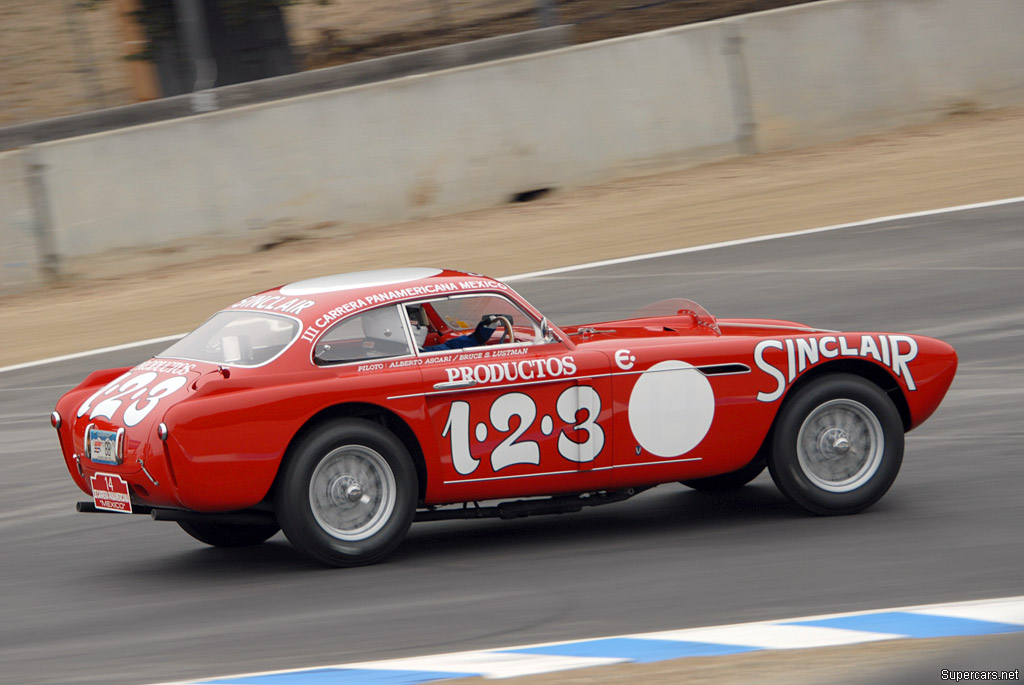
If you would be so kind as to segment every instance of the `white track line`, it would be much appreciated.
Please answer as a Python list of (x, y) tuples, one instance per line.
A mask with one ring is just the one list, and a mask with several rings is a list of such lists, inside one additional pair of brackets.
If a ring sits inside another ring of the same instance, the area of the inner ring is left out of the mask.
[[(1006, 199), (881, 217), (859, 221), (802, 230), (713, 243), (627, 257), (604, 260), (502, 277), (498, 280), (512, 282), (589, 269), (622, 264), (760, 242), (771, 240), (864, 226), (892, 221), (979, 209), (1024, 202), (1024, 196)], [(185, 333), (130, 343), (13, 365), (0, 368), (0, 373), (39, 366), (152, 344), (180, 339)]]
[[(933, 636), (952, 638), (1024, 632), (1024, 596), (923, 605), (801, 617), (786, 619), (543, 643), (531, 645), (319, 666), (177, 681), (160, 685), (200, 685), (214, 681), (239, 685), (258, 679), (288, 685), (334, 682), (343, 683), (419, 682), (425, 685), (458, 676), (497, 679), (622, 663), (656, 663), (682, 658), (723, 658), (722, 651), (706, 648), (714, 645), (739, 647), (746, 651), (808, 649), (903, 639), (920, 639)], [(622, 640), (614, 656), (578, 652), (574, 646)], [(647, 651), (649, 642), (693, 644), (697, 649), (674, 655)], [(944, 618), (978, 624), (941, 629)], [(388, 671), (402, 672), (403, 679), (388, 680)], [(814, 624), (837, 619), (839, 623), (833, 626)], [(927, 630), (930, 624), (941, 628), (935, 632)], [(885, 628), (893, 632), (879, 632), (877, 628)]]
[(828, 226), (713, 243), (627, 257), (599, 261), (584, 264), (519, 274), (499, 279), (505, 281), (516, 281), (600, 267), (617, 265), (639, 261), (754, 243), (783, 238), (806, 235), (854, 227), (858, 227), (899, 220), (992, 207), (1009, 204), (1024, 202), (1024, 196), (1015, 198), (936, 209), (881, 217), (865, 220)]
[(18, 364), (0, 368), (0, 373), (61, 362), (111, 352), (119, 351), (147, 345), (177, 340), (187, 335), (183, 333), (112, 346), (78, 353), (74, 353), (46, 359)]

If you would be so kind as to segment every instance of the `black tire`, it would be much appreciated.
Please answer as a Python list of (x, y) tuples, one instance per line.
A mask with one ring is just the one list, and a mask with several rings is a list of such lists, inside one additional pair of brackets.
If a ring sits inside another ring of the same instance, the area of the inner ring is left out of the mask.
[(813, 381), (785, 402), (776, 420), (771, 453), (768, 460), (769, 471), (778, 488), (792, 501), (810, 512), (821, 515), (844, 515), (862, 511), (880, 499), (891, 486), (901, 466), (904, 447), (904, 429), (899, 413), (891, 399), (873, 383), (852, 374), (832, 374)]
[(763, 455), (758, 454), (746, 465), (732, 472), (696, 479), (680, 481), (683, 485), (699, 491), (708, 492), (719, 492), (737, 489), (747, 484), (763, 472), (767, 464)]
[(201, 522), (177, 521), (178, 525), (187, 533), (194, 538), (206, 544), (216, 547), (241, 547), (261, 544), (279, 531), (280, 527), (275, 524), (228, 524), (213, 522)]
[(352, 418), (322, 425), (303, 438), (291, 454), (277, 496), (277, 515), (282, 528), (290, 542), (303, 553), (325, 564), (342, 567), (371, 564), (381, 560), (403, 540), (414, 517), (418, 490), (416, 471), (408, 452), (400, 440), (381, 426), (368, 420)]

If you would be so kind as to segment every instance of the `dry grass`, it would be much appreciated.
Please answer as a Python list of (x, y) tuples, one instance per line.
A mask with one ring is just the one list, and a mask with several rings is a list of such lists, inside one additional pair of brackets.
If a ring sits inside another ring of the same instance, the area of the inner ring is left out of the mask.
[[(75, 10), (66, 0), (4, 0), (0, 5), (0, 126), (75, 113), (130, 102), (127, 64), (120, 59), (122, 52), (113, 2), (104, 3), (94, 11)], [(91, 82), (89, 69), (90, 63), (93, 67)], [(71, 26), (78, 28), (73, 34)]]

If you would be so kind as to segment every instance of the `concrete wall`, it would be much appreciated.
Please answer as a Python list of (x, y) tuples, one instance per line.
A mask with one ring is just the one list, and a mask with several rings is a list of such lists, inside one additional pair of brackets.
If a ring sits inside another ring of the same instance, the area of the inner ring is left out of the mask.
[(737, 18), (740, 29), (758, 148), (763, 151), (805, 146), (930, 120), (948, 113), (1024, 103), (1024, 0), (834, 0)]
[[(118, 247), (151, 246), (194, 236), (229, 236), (268, 226), (322, 222), (386, 222), (504, 203), (515, 193), (546, 187), (580, 185), (639, 171), (688, 165), (743, 153), (798, 147), (941, 117), (949, 112), (1024, 103), (1024, 0), (833, 0), (824, 2), (542, 53), (31, 146), (43, 167), (57, 255), (82, 255)], [(0, 227), (8, 234), (24, 223), (17, 165), (0, 168)]]
[(525, 57), (291, 99), (285, 101), (36, 145), (47, 171), (58, 253), (79, 254), (203, 235), (230, 235), (278, 223), (329, 221), (368, 223), (448, 213), (507, 201), (514, 193), (546, 187), (583, 184), (634, 170), (659, 168), (667, 163), (696, 162), (736, 154), (728, 76), (719, 55), (722, 26), (708, 25), (695, 30), (664, 32), (552, 52), (540, 59)]

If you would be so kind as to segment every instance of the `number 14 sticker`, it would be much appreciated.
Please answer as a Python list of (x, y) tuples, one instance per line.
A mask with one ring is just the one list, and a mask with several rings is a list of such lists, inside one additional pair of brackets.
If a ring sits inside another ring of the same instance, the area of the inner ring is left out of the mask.
[[(491, 465), (494, 472), (516, 464), (538, 465), (540, 461), (540, 445), (533, 440), (519, 440), (534, 423), (538, 413), (536, 404), (530, 396), (519, 392), (503, 394), (493, 402), (489, 410), (489, 423), (477, 422), (471, 437), (470, 404), (464, 401), (452, 402), (442, 437), (449, 437), (454, 466), (460, 475), (469, 475), (476, 470), (481, 461), (472, 456), (471, 444), (474, 437), (479, 444), (485, 442), (491, 430), (510, 434), (490, 453)], [(590, 386), (572, 386), (561, 393), (556, 403), (556, 415), (566, 425), (560, 428), (557, 443), (559, 456), (577, 464), (594, 460), (600, 453), (605, 443), (605, 432), (596, 422), (601, 410), (601, 396)], [(554, 418), (546, 414), (540, 421), (540, 430), (547, 437), (555, 432)], [(568, 434), (585, 432), (585, 440), (578, 442)], [(512, 417), (518, 417), (519, 423), (515, 429), (511, 429)], [(576, 423), (580, 412), (584, 413), (583, 421)]]

